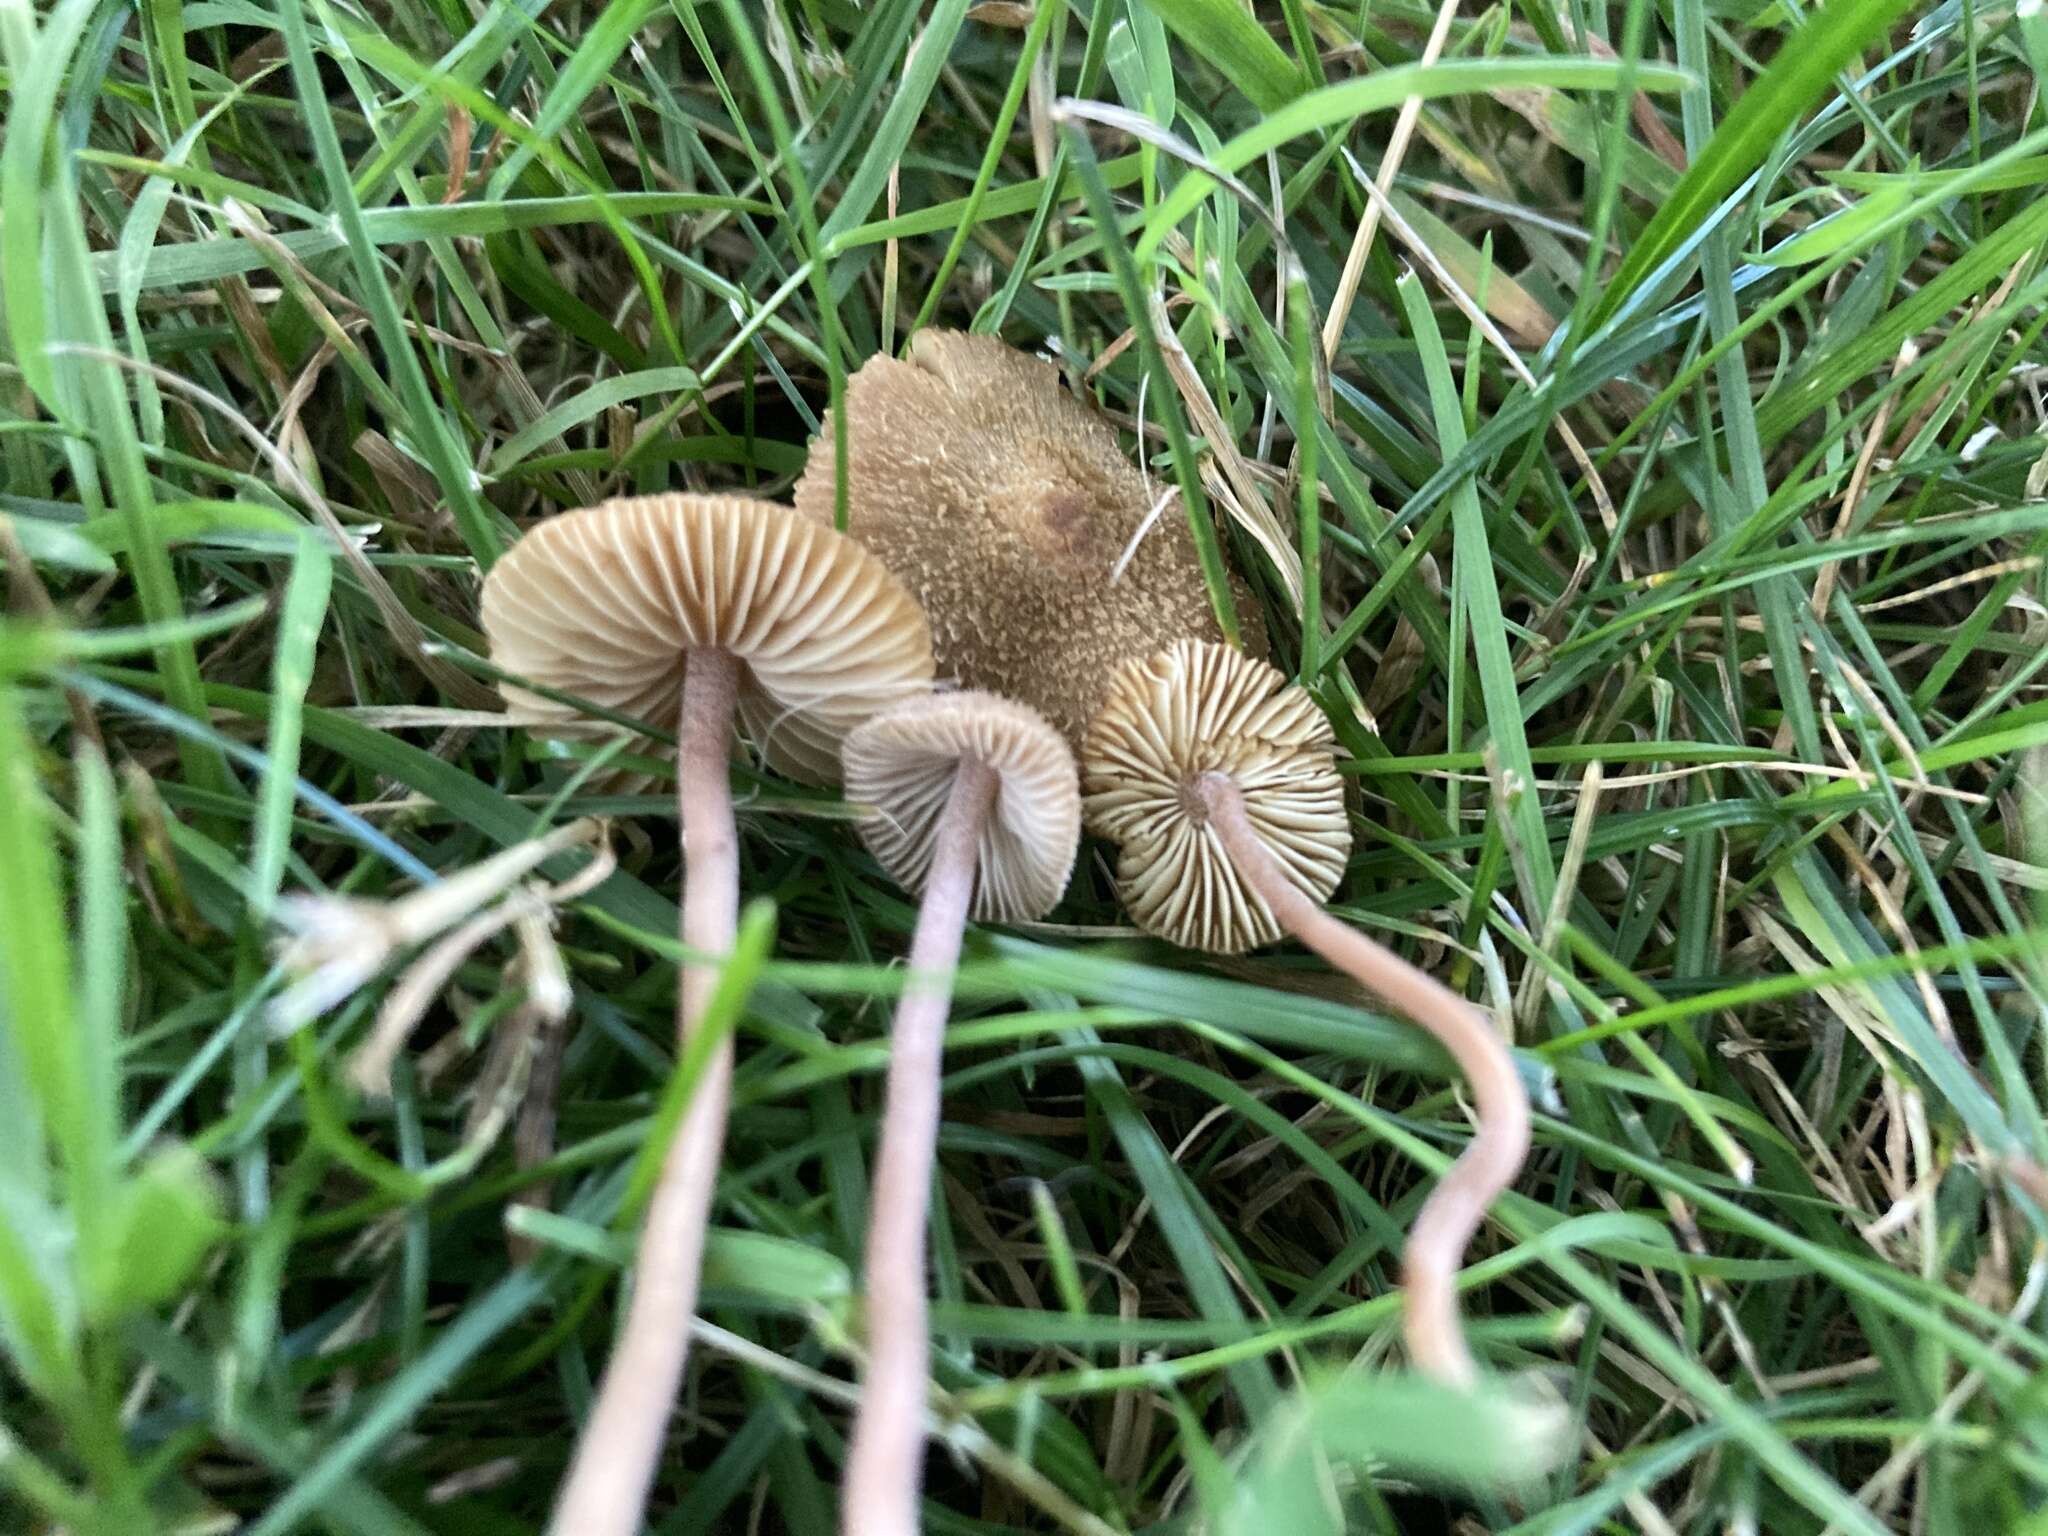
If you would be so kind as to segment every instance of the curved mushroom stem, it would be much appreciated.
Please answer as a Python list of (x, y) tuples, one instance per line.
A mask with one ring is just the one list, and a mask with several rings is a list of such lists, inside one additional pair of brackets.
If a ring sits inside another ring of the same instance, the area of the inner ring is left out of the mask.
[(1411, 1228), (1404, 1256), (1405, 1338), (1417, 1369), (1460, 1387), (1477, 1381), (1477, 1368), (1459, 1324), (1456, 1279), (1466, 1247), (1493, 1199), (1511, 1185), (1530, 1149), (1530, 1102), (1505, 1044), (1477, 1008), (1373, 939), (1332, 918), (1289, 881), (1250, 825), (1238, 786), (1224, 774), (1204, 773), (1191, 784), (1236, 867), (1286, 929), (1436, 1038), (1466, 1075), (1476, 1101), (1479, 1125), (1469, 1146), (1426, 1201)]
[(974, 890), (980, 834), (995, 798), (994, 770), (975, 757), (964, 757), (937, 830), (934, 859), (922, 900), (909, 958), (910, 980), (894, 1017), (880, 1142), (872, 1186), (866, 1247), (868, 1363), (843, 1481), (841, 1529), (845, 1536), (916, 1536), (924, 1454), (929, 1372), (925, 1235), (941, 1106), (940, 1086), (943, 1038), (966, 917)]
[[(665, 1157), (642, 1227), (628, 1308), (552, 1518), (550, 1536), (636, 1536), (685, 1364), (710, 1209), (725, 1132), (733, 1068), (733, 1051), (729, 1036), (708, 1060)], [(738, 678), (737, 661), (724, 649), (693, 649), (686, 663), (679, 730), (678, 795), (684, 868), (680, 938), (685, 948), (699, 954), (725, 956), (736, 940), (738, 853), (728, 769)], [(686, 964), (681, 969), (677, 1016), (679, 1042), (686, 1047), (719, 979), (718, 967)]]

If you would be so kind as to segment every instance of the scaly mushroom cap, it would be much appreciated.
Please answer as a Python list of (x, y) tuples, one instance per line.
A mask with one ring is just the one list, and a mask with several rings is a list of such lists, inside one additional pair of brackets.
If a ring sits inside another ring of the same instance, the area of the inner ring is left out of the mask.
[(1231, 955), (1277, 940), (1282, 932), (1265, 902), (1241, 879), (1190, 787), (1204, 772), (1219, 772), (1237, 783), (1254, 829), (1293, 882), (1318, 903), (1326, 899), (1342, 877), (1352, 842), (1329, 724), (1308, 694), (1273, 668), (1222, 645), (1186, 641), (1120, 667), (1088, 732), (1081, 755), (1084, 815), (1090, 830), (1120, 845), (1115, 878), (1125, 908), (1140, 927), (1185, 947)]
[(935, 856), (938, 826), (962, 758), (972, 755), (987, 763), (997, 778), (996, 796), (980, 837), (973, 914), (978, 921), (1006, 922), (1040, 918), (1061, 898), (1071, 872), (1080, 833), (1080, 793), (1074, 757), (1061, 736), (1039, 712), (984, 691), (926, 695), (875, 715), (848, 735), (843, 752), (846, 797), (875, 810), (862, 826), (862, 838), (895, 881), (921, 893)]
[[(616, 500), (553, 517), (531, 529), (493, 568), (484, 585), (482, 613), (494, 660), (511, 674), (668, 729), (676, 723), (687, 653), (698, 646), (728, 649), (741, 663), (738, 713), (741, 732), (777, 771), (823, 784), (837, 780), (840, 743), (851, 729), (878, 710), (928, 688), (933, 671), (929, 630), (915, 600), (901, 582), (855, 542), (782, 506), (735, 497), (671, 494)], [(513, 706), (557, 716), (566, 726), (582, 718), (577, 710), (508, 683), (500, 689)]]
[[(909, 585), (930, 618), (940, 676), (1029, 703), (1077, 744), (1117, 664), (1180, 636), (1221, 639), (1184, 513), (1170, 506), (1156, 520), (1115, 582), (1111, 576), (1153, 507), (1144, 479), (1124, 456), (1114, 431), (1064, 389), (1056, 369), (991, 338), (926, 329), (911, 338), (908, 362), (877, 354), (850, 378), (846, 394), (849, 464), (848, 529)], [(830, 422), (812, 447), (794, 498), (799, 511), (830, 524), (835, 502), (834, 442)], [(1233, 594), (1254, 648), (1263, 649), (1263, 633), (1248, 591), (1233, 578)]]

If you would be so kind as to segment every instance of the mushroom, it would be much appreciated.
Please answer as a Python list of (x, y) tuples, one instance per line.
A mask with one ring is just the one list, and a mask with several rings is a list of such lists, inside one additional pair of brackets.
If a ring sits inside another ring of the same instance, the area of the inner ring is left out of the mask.
[(925, 1232), (939, 1119), (943, 1035), (966, 915), (997, 922), (1040, 917), (1058, 901), (1072, 869), (1080, 830), (1080, 800), (1075, 761), (1063, 738), (1038, 712), (983, 691), (931, 695), (877, 714), (848, 735), (843, 754), (848, 799), (873, 808), (861, 835), (893, 879), (923, 893), (909, 956), (910, 978), (895, 1014), (866, 1244), (868, 1351), (865, 1385), (845, 1469), (842, 1526), (846, 1536), (913, 1536), (917, 1532), (928, 1374)]
[[(965, 688), (990, 690), (1037, 708), (1077, 745), (1117, 663), (1155, 651), (1163, 637), (1222, 638), (1185, 517), (1164, 504), (1124, 455), (1113, 428), (1066, 391), (1057, 369), (991, 338), (926, 328), (910, 338), (907, 361), (877, 354), (847, 381), (848, 529), (908, 584), (931, 617), (938, 671)], [(794, 498), (798, 511), (830, 524), (836, 503), (833, 434), (829, 422), (815, 441)], [(1233, 596), (1255, 650), (1264, 646), (1249, 591), (1233, 577)]]
[[(882, 708), (929, 687), (932, 665), (928, 626), (907, 589), (853, 541), (779, 506), (734, 497), (661, 495), (613, 501), (554, 517), (528, 532), (492, 569), (483, 587), (483, 622), (497, 663), (515, 676), (676, 731), (683, 881), (678, 1036), (686, 1048), (735, 938), (738, 854), (728, 769), (735, 723), (772, 766), (813, 783), (836, 779), (838, 744), (853, 727)], [(636, 1531), (685, 1359), (731, 1086), (733, 1051), (728, 1038), (711, 1055), (667, 1152), (646, 1212), (631, 1301), (549, 1528), (558, 1536), (629, 1536)], [(508, 683), (508, 704), (569, 722), (577, 711)]]
[(1405, 1336), (1412, 1361), (1425, 1373), (1455, 1385), (1472, 1384), (1478, 1372), (1460, 1329), (1455, 1282), (1464, 1251), (1493, 1199), (1512, 1184), (1529, 1149), (1529, 1100), (1505, 1043), (1477, 1008), (1378, 942), (1329, 916), (1321, 906), (1343, 875), (1351, 843), (1332, 732), (1311, 697), (1271, 667), (1224, 646), (1185, 641), (1119, 668), (1080, 754), (1088, 828), (1120, 845), (1115, 872), (1120, 895), (1138, 926), (1184, 946), (1232, 955), (1292, 934), (1436, 1038), (1467, 1077), (1477, 1104), (1478, 1127), (1469, 1146), (1424, 1204), (1410, 1232), (1404, 1257)]

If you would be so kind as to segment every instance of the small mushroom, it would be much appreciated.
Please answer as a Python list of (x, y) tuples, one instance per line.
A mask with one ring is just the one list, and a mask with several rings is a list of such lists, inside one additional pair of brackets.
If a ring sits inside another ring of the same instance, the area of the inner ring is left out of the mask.
[[(1183, 511), (1162, 501), (1124, 455), (1112, 428), (1065, 389), (1055, 368), (991, 338), (926, 328), (910, 338), (907, 362), (882, 354), (869, 359), (847, 382), (848, 529), (909, 585), (931, 617), (938, 673), (966, 688), (989, 690), (1034, 706), (1077, 745), (1117, 663), (1150, 653), (1171, 636), (1222, 639)], [(829, 524), (836, 504), (833, 435), (829, 422), (815, 442), (794, 496), (797, 510)], [(1255, 648), (1264, 645), (1255, 603), (1235, 579), (1232, 596)]]
[[(729, 953), (735, 938), (739, 855), (728, 778), (735, 722), (771, 765), (809, 781), (836, 779), (838, 744), (859, 721), (929, 685), (932, 667), (928, 626), (908, 590), (853, 541), (779, 506), (732, 497), (663, 495), (614, 501), (554, 517), (528, 532), (492, 569), (483, 589), (483, 621), (497, 663), (516, 676), (676, 730), (684, 888), (679, 937), (693, 957)], [(556, 1536), (630, 1536), (637, 1531), (686, 1355), (731, 1086), (732, 1048), (728, 1038), (709, 1060), (664, 1160), (643, 1225), (631, 1301), (549, 1527)], [(683, 964), (677, 1011), (679, 1044), (686, 1046), (717, 982), (716, 963)], [(508, 703), (572, 720), (575, 711), (508, 684)]]
[(844, 750), (846, 794), (873, 809), (862, 836), (892, 878), (923, 895), (909, 956), (910, 978), (895, 1014), (866, 1245), (868, 1362), (844, 1479), (842, 1529), (846, 1536), (916, 1536), (929, 1372), (925, 1235), (939, 1118), (943, 1037), (965, 918), (1008, 922), (1041, 916), (1058, 901), (1072, 869), (1080, 830), (1079, 788), (1073, 756), (1059, 733), (1036, 711), (989, 693), (936, 694), (881, 712), (849, 735)]
[(1425, 1373), (1460, 1386), (1476, 1381), (1477, 1370), (1460, 1328), (1455, 1284), (1464, 1251), (1493, 1199), (1512, 1184), (1529, 1149), (1531, 1108), (1506, 1045), (1477, 1008), (1378, 942), (1329, 916), (1321, 905), (1341, 879), (1351, 844), (1331, 731), (1310, 696), (1271, 667), (1223, 646), (1184, 641), (1119, 669), (1082, 748), (1084, 812), (1090, 829), (1119, 844), (1116, 884), (1135, 923), (1176, 943), (1217, 953), (1238, 953), (1291, 933), (1436, 1038), (1467, 1077), (1477, 1103), (1478, 1125), (1472, 1141), (1419, 1211), (1404, 1252), (1405, 1335), (1412, 1360)]

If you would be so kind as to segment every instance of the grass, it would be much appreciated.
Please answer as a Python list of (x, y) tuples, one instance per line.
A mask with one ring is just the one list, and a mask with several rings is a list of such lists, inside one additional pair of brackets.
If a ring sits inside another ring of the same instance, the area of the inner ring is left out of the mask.
[[(1536, 1158), (1474, 1252), (1467, 1302), (1481, 1356), (1520, 1384), (1467, 1405), (1396, 1369), (1397, 1255), (1407, 1220), (1470, 1130), (1441, 1058), (1295, 953), (1217, 964), (1138, 939), (1088, 853), (1053, 927), (972, 935), (958, 990), (934, 1231), (936, 1362), (948, 1427), (928, 1484), (931, 1531), (1963, 1532), (2048, 1530), (2044, 1216), (2005, 1170), (2048, 1155), (2040, 1098), (2044, 973), (2048, 306), (2048, 21), (2027, 5), (1491, 6), (1088, 0), (1042, 8), (899, 0), (557, 6), (0, 0), (0, 505), (10, 604), (0, 639), (0, 1529), (380, 1535), (538, 1531), (602, 1362), (653, 1129), (677, 1114), (691, 1069), (670, 1055), (675, 881), (666, 796), (604, 790), (604, 753), (561, 754), (498, 719), (475, 619), (478, 576), (529, 520), (615, 492), (722, 486), (782, 497), (850, 367), (932, 322), (1054, 351), (1196, 513), (1219, 601), (1242, 570), (1277, 652), (1332, 714), (1363, 833), (1337, 904), (1511, 1023), (1540, 1106)], [(913, 910), (860, 849), (835, 798), (740, 772), (747, 919), (719, 1007), (742, 1061), (695, 1366), (650, 1517), (657, 1534), (834, 1530), (858, 1332), (859, 1249), (889, 1006)], [(453, 878), (580, 816), (611, 817), (617, 873), (577, 891), (589, 848), (566, 833), (540, 867)], [(422, 1024), (385, 1100), (357, 1095), (346, 1069), (380, 1009)], [(465, 955), (434, 947), (479, 913), (500, 925)]]

